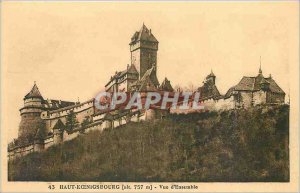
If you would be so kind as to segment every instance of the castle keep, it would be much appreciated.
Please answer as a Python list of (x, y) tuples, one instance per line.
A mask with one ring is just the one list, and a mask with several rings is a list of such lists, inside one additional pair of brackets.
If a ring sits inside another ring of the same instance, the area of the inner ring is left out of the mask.
[(127, 68), (123, 71), (115, 73), (108, 82), (105, 86), (106, 91), (112, 92), (116, 92), (120, 91), (124, 92), (133, 91), (150, 91), (145, 87), (150, 87), (155, 90), (157, 90), (159, 86), (159, 82), (157, 78), (157, 60), (158, 42), (150, 30), (143, 24), (142, 28), (138, 31), (134, 33), (129, 44), (130, 45), (131, 59), (131, 65), (127, 65)]
[[(55, 144), (75, 138), (80, 134), (94, 129), (101, 130), (107, 128), (113, 128), (131, 121), (150, 120), (164, 117), (168, 111), (158, 111), (150, 109), (146, 111), (136, 110), (125, 110), (101, 111), (95, 108), (95, 100), (91, 99), (82, 103), (57, 100), (45, 99), (40, 92), (35, 82), (32, 89), (24, 98), (24, 106), (20, 109), (21, 121), (19, 127), (18, 138), (9, 144), (8, 149), (8, 155), (10, 159), (18, 156), (22, 156), (35, 151), (41, 151)], [(173, 92), (174, 90), (170, 82), (166, 77), (160, 85), (157, 76), (157, 60), (158, 42), (151, 30), (143, 24), (140, 30), (134, 33), (129, 43), (131, 55), (131, 64), (128, 64), (123, 71), (116, 71), (110, 78), (105, 86), (105, 90), (109, 92), (130, 92), (137, 91), (141, 92), (156, 91), (164, 91)], [(216, 85), (216, 76), (212, 71), (206, 78), (202, 86), (197, 89), (201, 95), (200, 100), (203, 105), (210, 110), (224, 110), (238, 108), (247, 108), (251, 106), (266, 104), (280, 104), (284, 103), (285, 95), (284, 91), (279, 87), (271, 76), (265, 78), (260, 68), (258, 75), (253, 77), (248, 77), (244, 76), (239, 83), (228, 90), (225, 95), (221, 95)], [(170, 112), (177, 113), (181, 111), (177, 109)]]

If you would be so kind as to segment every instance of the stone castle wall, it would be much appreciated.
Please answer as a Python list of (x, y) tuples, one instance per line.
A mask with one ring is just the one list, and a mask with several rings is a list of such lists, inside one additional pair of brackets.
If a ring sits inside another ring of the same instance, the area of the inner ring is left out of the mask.
[(200, 101), (199, 105), (204, 107), (204, 109), (196, 110), (192, 109), (193, 102), (189, 102), (189, 106), (190, 108), (186, 110), (181, 110), (178, 105), (176, 108), (177, 109), (171, 109), (170, 113), (176, 113), (178, 114), (183, 113), (185, 114), (195, 112), (200, 112), (213, 111), (228, 110), (236, 108), (236, 102), (233, 95), (231, 97), (224, 99), (225, 98), (215, 99), (212, 98)]
[[(130, 122), (128, 121), (137, 122), (143, 120), (149, 120), (161, 118), (166, 115), (166, 112), (158, 111), (150, 109), (143, 112), (133, 110), (129, 113), (118, 116), (111, 116), (114, 118), (107, 119), (106, 117), (107, 113), (104, 112), (95, 114), (94, 101), (90, 99), (90, 101), (53, 111), (45, 111), (40, 114), (39, 113), (23, 114), (21, 123), (24, 131), (33, 131), (33, 129), (38, 129), (38, 125), (44, 125), (49, 135), (45, 139), (36, 141), (35, 139), (33, 143), (20, 146), (9, 149), (8, 153), (9, 159), (26, 155), (31, 152), (42, 151), (52, 146), (75, 138), (82, 133), (80, 131), (81, 128), (75, 129), (73, 133), (69, 134), (65, 132), (61, 133), (57, 130), (53, 130), (53, 127), (59, 119), (65, 124), (66, 122), (66, 117), (72, 110), (76, 115), (76, 117), (80, 123), (83, 121), (86, 116), (90, 116), (92, 118), (92, 122), (84, 129), (84, 132), (95, 130), (101, 130), (108, 128), (115, 128)], [(246, 92), (238, 93), (238, 95), (233, 95), (228, 98), (208, 99), (200, 102), (205, 107), (204, 111), (213, 111), (228, 110), (241, 107), (242, 108), (247, 108), (253, 105), (265, 104), (267, 100), (267, 92), (261, 91), (255, 92)], [(175, 110), (171, 110), (171, 113), (188, 113), (196, 111), (194, 110), (191, 111), (187, 110), (181, 110), (177, 107)], [(192, 101), (188, 104), (192, 107)]]
[(268, 92), (266, 96), (268, 104), (269, 103), (276, 103), (274, 104), (279, 103), (283, 103), (285, 100), (285, 95), (283, 94), (274, 93)]
[[(8, 157), (9, 159), (13, 159), (19, 157), (24, 156), (30, 153), (42, 151), (54, 145), (67, 141), (74, 139), (80, 135), (81, 135), (80, 129), (76, 129), (73, 133), (69, 134), (67, 132), (59, 133), (58, 134), (56, 130), (51, 129), (53, 133), (51, 136), (47, 136), (46, 138), (42, 140), (34, 141), (34, 143), (18, 146), (8, 150)], [(126, 124), (129, 121), (137, 122), (138, 121), (145, 120), (145, 113), (137, 114), (132, 114), (132, 115), (128, 121), (128, 114), (125, 114), (121, 117), (116, 118), (112, 120), (105, 120), (104, 113), (99, 115), (94, 116), (96, 122), (93, 122), (90, 124), (85, 128), (84, 129), (84, 133), (89, 131), (98, 130), (102, 131), (103, 129), (110, 128), (115, 128), (122, 125)], [(77, 115), (79, 115), (83, 112), (87, 112), (91, 108), (87, 108), (83, 111), (79, 111)], [(79, 110), (80, 108), (76, 109)]]
[(16, 147), (13, 149), (9, 151), (8, 152), (8, 158), (11, 159), (24, 156), (30, 153), (34, 152), (34, 145), (32, 144), (28, 144), (23, 146), (17, 147)]
[(66, 118), (68, 114), (72, 111), (76, 114), (76, 117), (79, 123), (80, 123), (87, 117), (94, 115), (94, 102), (95, 101), (92, 100), (79, 104), (67, 107), (59, 110), (51, 111), (47, 112), (47, 111), (42, 112), (41, 117), (45, 121), (47, 133), (52, 132), (53, 132), (52, 129), (59, 119), (65, 124), (66, 124)]
[(253, 93), (253, 104), (254, 106), (257, 105), (263, 104), (267, 102), (267, 92), (261, 91), (261, 90)]
[(45, 127), (45, 122), (41, 119), (40, 114), (41, 113), (32, 112), (32, 113), (21, 114), (21, 121), (19, 126), (18, 137), (21, 138), (29, 138), (33, 139), (38, 129), (40, 128), (44, 129)]

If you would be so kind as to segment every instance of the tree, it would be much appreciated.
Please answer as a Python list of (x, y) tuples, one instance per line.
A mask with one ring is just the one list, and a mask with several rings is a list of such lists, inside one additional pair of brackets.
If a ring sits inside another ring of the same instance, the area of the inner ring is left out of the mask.
[(80, 133), (84, 133), (85, 129), (86, 126), (91, 123), (89, 115), (88, 117), (87, 115), (81, 124), (81, 128)]
[(193, 92), (197, 90), (197, 87), (191, 82), (189, 82), (188, 85), (183, 88), (183, 91), (188, 92)]
[(72, 133), (75, 128), (78, 127), (79, 123), (76, 117), (76, 115), (73, 111), (69, 111), (71, 112), (67, 115), (66, 120), (66, 130), (68, 134)]
[(183, 90), (179, 84), (176, 84), (174, 87), (174, 91), (177, 92), (181, 92)]

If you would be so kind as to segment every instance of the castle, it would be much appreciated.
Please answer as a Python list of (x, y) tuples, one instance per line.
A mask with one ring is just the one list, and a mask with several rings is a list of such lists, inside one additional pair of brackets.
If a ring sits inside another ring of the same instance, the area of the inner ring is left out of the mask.
[[(8, 145), (8, 155), (9, 159), (25, 155), (31, 152), (40, 151), (46, 149), (55, 144), (70, 140), (87, 131), (92, 130), (102, 130), (106, 128), (113, 128), (131, 121), (149, 120), (163, 117), (170, 111), (158, 111), (151, 109), (146, 111), (136, 110), (124, 110), (102, 111), (95, 109), (95, 100), (91, 99), (82, 103), (58, 100), (44, 99), (35, 82), (31, 90), (24, 98), (24, 106), (20, 109), (21, 121), (19, 126), (18, 137)], [(137, 91), (141, 92), (156, 91), (174, 91), (170, 81), (166, 77), (160, 85), (157, 76), (157, 52), (159, 43), (150, 30), (143, 24), (140, 30), (134, 33), (129, 44), (131, 55), (131, 65), (128, 64), (125, 70), (119, 72), (115, 72), (105, 86), (105, 90), (109, 92), (130, 92)], [(230, 88), (225, 95), (221, 95), (216, 86), (216, 77), (212, 71), (207, 77), (203, 85), (197, 89), (201, 94), (200, 101), (204, 106), (213, 110), (222, 110), (238, 108), (246, 108), (257, 105), (266, 104), (280, 104), (284, 103), (285, 95), (284, 91), (279, 87), (271, 76), (265, 79), (260, 68), (258, 75), (253, 77), (243, 77), (237, 85)], [(176, 109), (170, 112), (177, 113), (181, 111)]]

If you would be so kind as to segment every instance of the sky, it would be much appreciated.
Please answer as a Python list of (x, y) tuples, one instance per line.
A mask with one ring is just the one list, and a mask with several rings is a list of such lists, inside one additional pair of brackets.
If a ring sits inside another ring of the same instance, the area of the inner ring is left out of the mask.
[(160, 82), (167, 76), (173, 86), (177, 85), (186, 86), (192, 83), (196, 87), (200, 87), (206, 75), (212, 70), (217, 77), (216, 82), (221, 94), (225, 94), (230, 87), (237, 84), (243, 76), (257, 76), (261, 58), (261, 64), (264, 77), (272, 74), (273, 78), (288, 95), (290, 91), (291, 81), (291, 66), (298, 66), (298, 2), (290, 2), (174, 2), (126, 2), (122, 3), (102, 2), (1, 2), (2, 6), (1, 19), (1, 51), (2, 125), (8, 141), (16, 137), (20, 120), (19, 110), (23, 105), (23, 98), (31, 89), (35, 80), (44, 98), (74, 101), (78, 99), (83, 102), (94, 97), (99, 91), (103, 90), (105, 84), (114, 73), (125, 69), (130, 62), (129, 41), (134, 32), (140, 29), (143, 23), (150, 29), (159, 42), (158, 59), (158, 78)]

